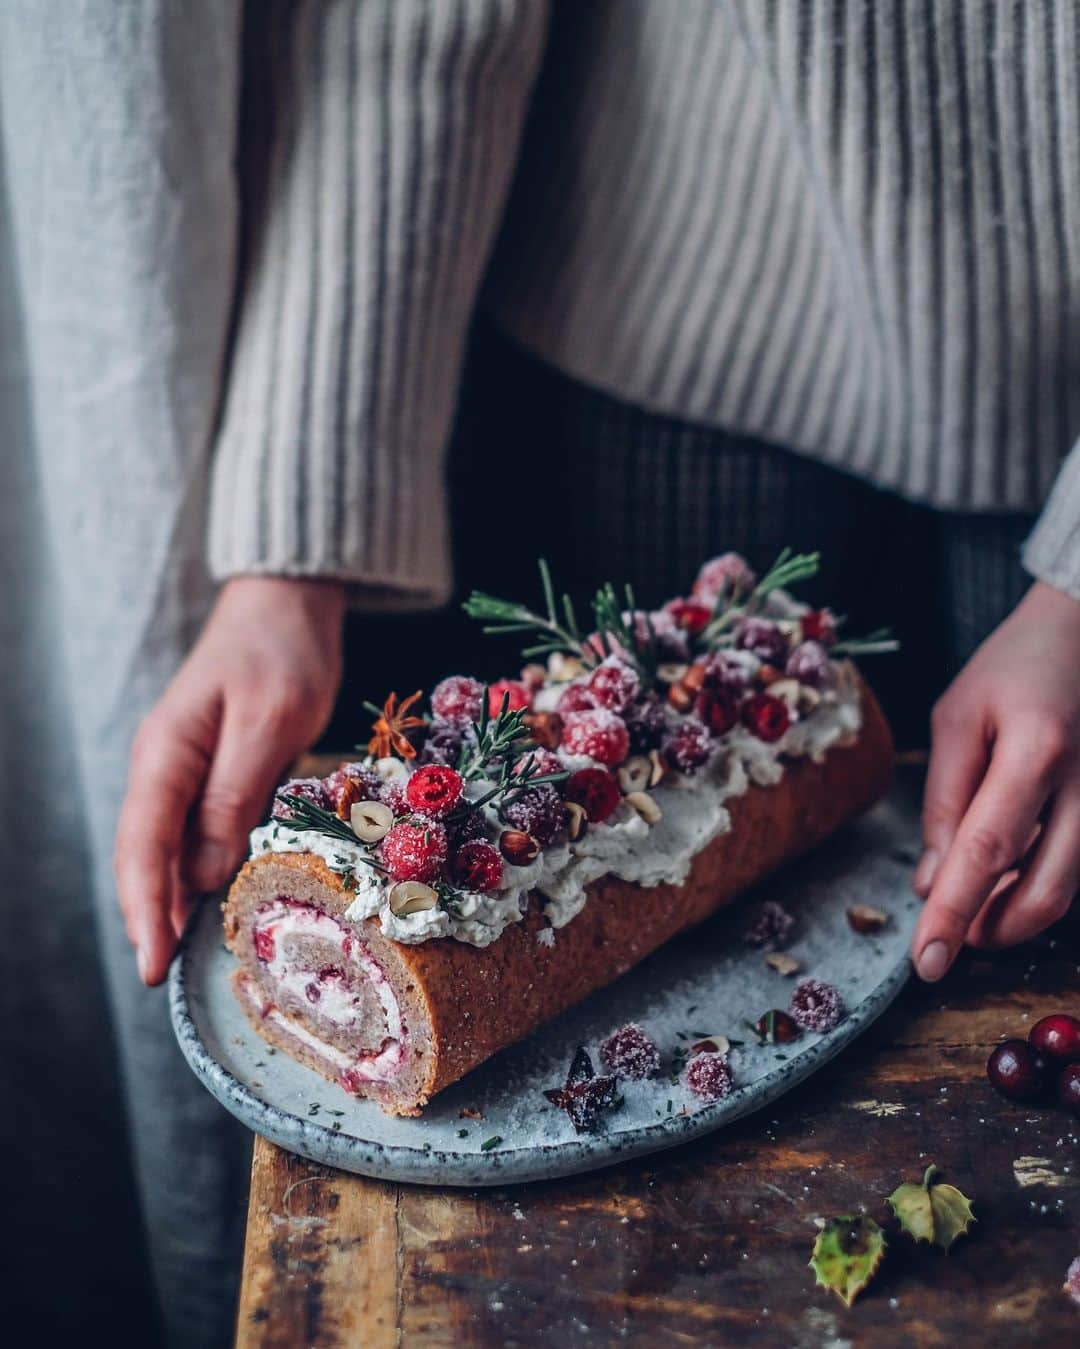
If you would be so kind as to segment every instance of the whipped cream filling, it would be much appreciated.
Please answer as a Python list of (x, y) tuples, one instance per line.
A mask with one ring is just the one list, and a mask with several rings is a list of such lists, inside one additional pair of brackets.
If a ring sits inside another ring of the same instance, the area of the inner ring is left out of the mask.
[[(319, 1015), (347, 1033), (360, 1025), (364, 1015), (362, 1000), (350, 983), (363, 978), (373, 987), (385, 1019), (384, 1045), (377, 1054), (359, 1057), (347, 1054), (320, 1038), (289, 1014), (273, 1006), (263, 1015), (342, 1068), (369, 1080), (385, 1079), (403, 1060), (406, 1031), (399, 1005), (387, 977), (364, 943), (329, 915), (305, 904), (282, 901), (259, 909), (252, 928), (257, 952), (269, 953), (269, 958), (259, 957), (277, 989), (311, 1003)], [(291, 939), (307, 937), (331, 944), (340, 956), (341, 968), (315, 970), (290, 956)]]
[[(833, 663), (833, 680), (815, 707), (799, 716), (776, 742), (765, 742), (740, 724), (721, 738), (712, 760), (691, 776), (671, 775), (650, 792), (662, 816), (651, 826), (625, 801), (605, 823), (594, 824), (573, 844), (564, 837), (544, 849), (528, 867), (505, 866), (502, 888), (491, 894), (467, 892), (451, 911), (440, 907), (399, 917), (389, 911), (389, 883), (367, 864), (364, 849), (274, 820), (252, 831), (252, 856), (268, 852), (313, 853), (355, 884), (355, 897), (344, 916), (350, 923), (376, 917), (385, 936), (408, 945), (447, 936), (483, 948), (523, 916), (531, 890), (543, 897), (545, 915), (552, 928), (562, 927), (580, 912), (587, 900), (586, 886), (606, 874), (646, 887), (684, 881), (696, 854), (732, 826), (725, 802), (746, 792), (752, 784), (767, 786), (781, 781), (786, 759), (805, 757), (820, 763), (831, 748), (853, 742), (862, 724), (859, 687), (853, 665), (844, 661)], [(398, 760), (379, 760), (377, 767), (387, 778), (406, 772)], [(592, 762), (580, 756), (559, 756), (574, 770)], [(774, 616), (782, 618), (786, 597), (773, 596)], [(478, 798), (488, 785), (481, 781), (469, 786)], [(493, 812), (488, 815), (494, 837), (500, 826)], [(738, 655), (755, 668), (758, 661), (746, 652)]]

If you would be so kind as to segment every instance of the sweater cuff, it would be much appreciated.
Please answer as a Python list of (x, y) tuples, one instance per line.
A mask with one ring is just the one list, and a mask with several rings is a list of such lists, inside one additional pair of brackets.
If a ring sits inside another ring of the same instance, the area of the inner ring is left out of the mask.
[(349, 582), (352, 608), (400, 610), (436, 607), (450, 598), (452, 580), (444, 453), (451, 431), (468, 328), (509, 184), (545, 34), (544, 0), (434, 5), (421, 0), (336, 0), (321, 5), (265, 7), (282, 24), (263, 71), (274, 115), (266, 183), (244, 277), (211, 484), (208, 546), (211, 571), (218, 580), (239, 574), (334, 578)]
[(1054, 586), (1076, 600), (1080, 600), (1080, 441), (1064, 461), (1042, 513), (1024, 546), (1023, 561), (1026, 569), (1039, 579)]

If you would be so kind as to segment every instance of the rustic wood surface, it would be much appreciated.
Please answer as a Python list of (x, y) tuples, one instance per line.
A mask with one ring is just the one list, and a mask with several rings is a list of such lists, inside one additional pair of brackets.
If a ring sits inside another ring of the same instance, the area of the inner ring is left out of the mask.
[[(991, 1090), (983, 1072), (988, 1049), (1005, 1035), (1023, 1035), (1038, 1017), (1063, 1008), (1080, 1015), (1080, 915), (1075, 913), (1036, 944), (992, 958), (969, 952), (940, 986), (910, 986), (882, 1021), (825, 1069), (762, 1113), (678, 1149), (585, 1176), (506, 1189), (462, 1191), (389, 1184), (331, 1171), (256, 1140), (237, 1342), (241, 1349), (337, 1349), (344, 1346), (562, 1346), (573, 1344), (806, 1346), (1073, 1345), (1080, 1343), (1080, 1310), (1061, 1291), (1065, 1270), (1080, 1250), (1080, 1123), (1058, 1107), (1040, 1110), (1008, 1103)], [(885, 1224), (891, 1249), (877, 1280), (850, 1311), (815, 1282), (807, 1263), (817, 1218), (863, 1209)], [(947, 1256), (900, 1235), (882, 1201), (902, 1179), (918, 1179), (931, 1160), (973, 1199), (979, 1223)]]

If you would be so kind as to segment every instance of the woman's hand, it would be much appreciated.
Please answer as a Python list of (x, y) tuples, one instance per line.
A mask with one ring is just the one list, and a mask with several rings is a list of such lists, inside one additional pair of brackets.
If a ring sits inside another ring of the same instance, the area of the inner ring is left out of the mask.
[(964, 942), (981, 947), (1007, 946), (1029, 939), (1065, 914), (1080, 883), (1080, 603), (1051, 586), (1037, 581), (1011, 615), (984, 642), (936, 706), (932, 719), (932, 750), (923, 809), (924, 852), (915, 874), (914, 889), (928, 900), (915, 931), (912, 949), (918, 971), (925, 980), (940, 979)]
[(128, 789), (118, 824), (114, 862), (120, 902), (143, 980), (152, 986), (163, 979), (187, 915), (191, 891), (213, 890), (226, 882), (247, 851), (247, 834), (262, 817), (274, 786), (290, 762), (319, 736), (329, 718), (340, 679), (344, 589), (338, 583), (244, 576), (226, 583), (199, 640), (166, 692), (141, 725), (132, 748)]

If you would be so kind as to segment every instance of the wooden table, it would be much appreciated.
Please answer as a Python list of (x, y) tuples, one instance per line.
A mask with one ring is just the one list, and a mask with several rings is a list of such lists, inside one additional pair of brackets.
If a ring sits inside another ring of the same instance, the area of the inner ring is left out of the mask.
[[(1080, 1123), (1058, 1108), (1038, 1111), (1006, 1102), (990, 1090), (983, 1071), (989, 1046), (1007, 1034), (1022, 1035), (1039, 1016), (1064, 1007), (1080, 1013), (1080, 922), (1075, 914), (1037, 944), (991, 959), (967, 954), (943, 985), (910, 987), (882, 1021), (832, 1064), (769, 1109), (705, 1140), (591, 1175), (509, 1189), (456, 1191), (382, 1183), (331, 1171), (256, 1141), (238, 1332), (241, 1349), (357, 1346), (666, 1345), (841, 1346), (1080, 1345), (1080, 1310), (1061, 1291), (1065, 1269), (1080, 1250)], [(876, 1282), (850, 1311), (815, 1283), (807, 1263), (818, 1217), (862, 1209), (886, 1223), (892, 1249)], [(933, 1160), (973, 1199), (980, 1223), (947, 1257), (897, 1233), (881, 1201), (903, 1179), (916, 1179)]]

